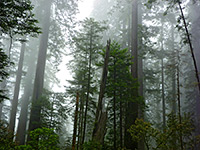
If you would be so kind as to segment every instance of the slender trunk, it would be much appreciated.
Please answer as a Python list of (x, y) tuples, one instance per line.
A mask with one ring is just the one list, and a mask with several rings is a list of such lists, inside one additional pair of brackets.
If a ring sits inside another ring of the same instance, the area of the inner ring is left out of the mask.
[[(132, 7), (132, 25), (131, 48), (131, 55), (133, 58), (132, 57), (131, 73), (134, 79), (138, 80), (138, 57), (137, 44), (138, 46), (137, 38), (138, 20), (138, 4), (137, 0), (133, 0)], [(138, 145), (138, 143), (132, 140), (131, 134), (126, 131), (130, 128), (130, 126), (134, 124), (135, 121), (138, 116), (138, 104), (135, 102), (130, 102), (129, 100), (128, 105), (128, 106), (126, 110), (126, 118), (125, 135), (125, 147), (132, 150), (137, 149)], [(133, 91), (132, 92), (133, 97), (137, 97), (138, 95), (138, 91), (137, 89)]]
[[(200, 69), (200, 41), (199, 43), (200, 36), (200, 32), (197, 32), (198, 29), (200, 24), (200, 5), (191, 5), (190, 7), (191, 15), (190, 13), (191, 21), (191, 30), (192, 38), (191, 38), (194, 51), (194, 55), (196, 56), (197, 68), (199, 71)], [(195, 106), (195, 127), (196, 125), (195, 134), (196, 136), (200, 135), (200, 93), (197, 88), (194, 94), (195, 96), (195, 101), (196, 105)], [(200, 143), (195, 145), (196, 149), (200, 149)], [(200, 74), (199, 72), (199, 76), (200, 78)]]
[(164, 53), (163, 55), (164, 51), (163, 38), (163, 22), (162, 20), (161, 35), (161, 77), (162, 91), (162, 110), (163, 124), (163, 130), (166, 126), (166, 115), (165, 100), (165, 95), (164, 91), (165, 93), (164, 84), (164, 63), (163, 58), (164, 60)]
[(16, 117), (18, 102), (19, 93), (20, 89), (20, 86), (22, 74), (23, 63), (24, 59), (25, 47), (25, 43), (22, 43), (21, 51), (20, 54), (20, 58), (19, 60), (17, 73), (16, 78), (15, 86), (14, 91), (14, 95), (12, 103), (12, 107), (11, 112), (9, 124), (9, 130), (13, 133), (14, 133), (15, 125)]
[[(142, 42), (142, 38), (141, 36), (137, 37), (139, 38), (138, 40), (138, 44), (140, 48), (138, 51), (139, 55), (138, 60), (138, 73), (139, 89), (139, 96), (144, 97), (143, 90), (143, 85), (144, 87), (143, 82), (143, 56), (142, 52), (143, 48)], [(142, 26), (142, 14), (143, 14), (142, 10), (142, 6), (141, 2), (138, 2), (138, 25), (141, 26)], [(142, 119), (144, 119), (144, 107), (143, 103), (141, 103), (138, 108), (138, 117)], [(139, 150), (143, 150), (145, 149), (144, 138), (142, 138), (138, 143), (138, 148)], [(142, 32), (141, 30), (138, 32)]]
[(74, 121), (74, 128), (73, 132), (72, 145), (72, 150), (75, 150), (76, 143), (76, 139), (77, 127), (78, 113), (79, 103), (79, 94), (77, 91), (76, 102), (75, 114)]
[[(181, 108), (180, 93), (180, 86), (179, 71), (179, 65), (178, 66), (177, 64), (177, 92), (178, 106), (178, 113), (179, 123), (181, 126), (182, 123), (181, 112)], [(181, 150), (184, 150), (183, 143), (182, 129), (183, 131), (182, 127), (179, 132), (180, 143), (181, 145)], [(179, 55), (178, 53), (178, 55), (178, 65), (180, 60)]]
[(13, 42), (13, 38), (11, 34), (10, 37), (10, 43), (8, 53), (8, 58), (11, 59), (11, 51)]
[[(32, 104), (30, 118), (29, 127), (29, 131), (32, 131), (40, 127), (40, 115), (41, 111), (40, 98), (42, 94), (42, 93), (44, 78), (45, 65), (46, 61), (47, 49), (48, 40), (50, 23), (50, 13), (52, 0), (51, 2), (48, 2), (45, 8), (45, 14), (43, 28), (43, 33), (41, 37), (40, 45), (39, 49), (37, 65), (36, 69), (36, 73), (35, 77), (33, 94), (32, 99)], [(30, 137), (28, 137), (28, 142), (30, 139)]]
[(83, 129), (84, 117), (83, 119), (84, 113), (84, 109), (83, 111), (84, 107), (84, 102), (82, 105), (82, 112), (81, 119), (80, 132), (80, 137), (79, 142), (80, 140), (79, 144), (80, 146), (80, 150), (82, 150), (83, 146), (82, 142), (83, 136)]
[[(128, 16), (128, 48), (131, 54), (131, 16), (132, 15)], [(131, 7), (127, 9), (129, 9), (129, 14), (131, 14)]]
[(82, 137), (81, 139), (82, 131), (82, 122), (83, 118), (82, 120), (83, 116), (83, 98), (80, 98), (80, 106), (79, 113), (79, 117), (78, 121), (79, 119), (78, 126), (78, 137), (77, 146), (77, 150), (79, 150), (79, 144), (80, 146), (81, 142)]
[(183, 15), (183, 10), (182, 9), (180, 0), (178, 0), (178, 3), (181, 14), (182, 17), (181, 17), (183, 20), (184, 25), (187, 37), (189, 44), (190, 49), (193, 61), (195, 70), (195, 73), (197, 81), (199, 92), (200, 95), (200, 80), (197, 64), (196, 59), (194, 54), (194, 50), (192, 46), (192, 42), (190, 38), (190, 35), (188, 30), (187, 25), (184, 14)]
[[(175, 116), (176, 112), (176, 69), (173, 69), (172, 74), (172, 112)], [(172, 59), (172, 64), (175, 68), (175, 59), (176, 57), (174, 51), (175, 51), (174, 47), (174, 43), (172, 43), (172, 50), (173, 54)], [(172, 38), (172, 42), (174, 42), (174, 25), (172, 22), (171, 32)]]
[[(123, 147), (123, 103), (122, 103), (122, 95), (120, 91), (120, 146), (121, 148)], [(121, 90), (120, 90), (121, 91)]]
[(114, 143), (113, 147), (114, 145), (114, 150), (116, 150), (116, 89), (115, 85), (116, 81), (116, 62), (115, 61), (116, 61), (114, 57), (114, 76), (113, 75), (114, 80), (114, 84), (113, 99), (113, 114), (114, 116), (113, 121), (113, 125), (114, 137), (113, 141), (114, 139)]
[(93, 33), (92, 29), (93, 30), (91, 26), (90, 44), (89, 49), (90, 53), (89, 51), (89, 57), (88, 72), (88, 77), (87, 88), (86, 103), (85, 110), (84, 119), (83, 130), (82, 145), (85, 141), (85, 136), (86, 128), (87, 116), (88, 106), (89, 100), (90, 90), (91, 74), (92, 57), (92, 37), (93, 39), (92, 34), (93, 34), (92, 31)]

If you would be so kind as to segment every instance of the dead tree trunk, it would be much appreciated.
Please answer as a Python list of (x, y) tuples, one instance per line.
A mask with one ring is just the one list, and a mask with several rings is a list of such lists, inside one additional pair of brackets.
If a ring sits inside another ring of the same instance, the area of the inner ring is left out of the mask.
[(107, 119), (107, 111), (104, 112), (103, 110), (103, 106), (102, 101), (103, 103), (104, 92), (106, 87), (106, 83), (108, 70), (109, 54), (110, 50), (110, 45), (111, 41), (109, 40), (108, 39), (107, 44), (106, 53), (104, 61), (104, 65), (102, 74), (102, 78), (101, 83), (99, 96), (97, 110), (96, 109), (95, 125), (93, 131), (92, 139), (102, 144), (104, 139), (106, 123)]

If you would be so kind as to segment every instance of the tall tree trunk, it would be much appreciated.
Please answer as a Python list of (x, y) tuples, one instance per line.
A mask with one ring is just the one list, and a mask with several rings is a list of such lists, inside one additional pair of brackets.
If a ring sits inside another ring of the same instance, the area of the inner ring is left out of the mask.
[(193, 45), (192, 47), (192, 42), (190, 37), (190, 33), (189, 33), (187, 25), (183, 11), (183, 9), (182, 9), (180, 0), (176, 1), (178, 2), (178, 5), (181, 13), (181, 17), (183, 20), (184, 25), (188, 41), (192, 57), (195, 70), (195, 74), (196, 76), (197, 82), (199, 93), (200, 96), (200, 78), (198, 70), (198, 67), (196, 59), (194, 52)]
[(75, 150), (76, 143), (76, 139), (77, 127), (78, 113), (79, 103), (79, 94), (77, 91), (76, 102), (75, 114), (74, 121), (74, 128), (73, 132), (72, 145), (72, 150)]
[[(180, 78), (179, 73), (179, 63), (180, 61), (179, 52), (177, 57), (178, 57), (177, 73), (177, 92), (178, 106), (178, 114), (179, 124), (181, 125), (182, 124), (181, 111), (181, 104), (180, 93), (181, 95), (180, 90), (180, 81), (179, 76)], [(180, 146), (181, 150), (184, 150), (183, 140), (182, 131), (184, 129), (180, 128), (179, 135), (181, 147)]]
[[(124, 145), (123, 144), (123, 106), (124, 106), (122, 102), (122, 95), (120, 91), (120, 145), (121, 149)], [(119, 90), (121, 91), (123, 90)]]
[[(27, 73), (25, 78), (25, 82), (24, 93), (22, 97), (21, 103), (21, 107), (19, 119), (17, 131), (16, 137), (16, 141), (21, 145), (24, 145), (25, 143), (25, 139), (27, 127), (28, 113), (28, 106), (30, 103), (30, 99), (32, 94), (33, 86), (33, 81), (35, 70), (35, 63), (33, 63), (36, 57), (36, 52), (32, 50), (29, 57), (29, 61)], [(35, 43), (34, 43), (30, 45), (32, 46), (33, 44), (33, 48)]]
[[(131, 54), (133, 58), (132, 61), (133, 64), (131, 66), (131, 73), (134, 79), (137, 79), (138, 77), (138, 60), (137, 43), (137, 38), (138, 20), (138, 4), (137, 0), (133, 0), (132, 7), (132, 30), (131, 43)], [(138, 116), (138, 104), (135, 102), (128, 102), (128, 105), (126, 111), (126, 115), (125, 138), (125, 147), (128, 149), (134, 150), (137, 149), (138, 146), (137, 142), (134, 142), (130, 134), (127, 130), (129, 129), (131, 125), (133, 125), (135, 121)], [(132, 94), (136, 97), (138, 96), (138, 91), (136, 90), (134, 90)]]
[[(143, 56), (142, 52), (143, 48), (142, 41), (142, 37), (140, 36), (138, 40), (138, 44), (140, 48), (138, 51), (139, 55), (138, 60), (138, 73), (139, 89), (139, 96), (143, 97), (144, 100), (143, 88), (144, 84), (143, 86)], [(138, 2), (138, 25), (141, 26), (142, 26), (142, 13), (143, 15), (142, 8), (142, 3), (140, 2)], [(143, 103), (139, 105), (138, 110), (138, 117), (142, 119), (144, 119), (144, 107)], [(145, 148), (144, 143), (144, 139), (141, 139), (138, 143), (138, 149), (140, 150), (144, 150)], [(142, 32), (141, 29), (140, 32)]]
[[(192, 4), (190, 9), (191, 13), (190, 15), (192, 23), (191, 25), (192, 41), (192, 42), (194, 49), (194, 54), (196, 57), (197, 65), (197, 69), (200, 70), (200, 41), (199, 43), (200, 35), (200, 31), (198, 30), (200, 25), (200, 6), (195, 4), (193, 6)], [(196, 128), (195, 131), (195, 135), (200, 135), (200, 93), (197, 88), (195, 94), (196, 109), (195, 107), (195, 117), (196, 119), (195, 124)], [(200, 144), (197, 144), (196, 147), (196, 149), (200, 149)], [(200, 72), (199, 74), (199, 79), (200, 77)]]
[(162, 20), (161, 35), (161, 79), (162, 91), (161, 95), (162, 93), (162, 110), (163, 124), (163, 130), (166, 126), (166, 115), (165, 100), (165, 95), (164, 91), (165, 93), (164, 84), (164, 63), (163, 58), (164, 60), (164, 53), (163, 55), (164, 51), (163, 38), (163, 18)]
[[(114, 86), (113, 96), (113, 116), (114, 114), (113, 119), (113, 126), (114, 136), (113, 140), (114, 142), (114, 146), (113, 144), (114, 150), (115, 150), (117, 149), (116, 144), (116, 87)], [(114, 84), (115, 86), (116, 80), (116, 60), (114, 57), (114, 74), (113, 78), (114, 80)]]
[(108, 70), (108, 66), (110, 51), (110, 45), (111, 41), (109, 39), (107, 42), (106, 53), (104, 61), (104, 65), (102, 75), (100, 89), (98, 101), (98, 104), (95, 117), (95, 125), (93, 131), (92, 139), (102, 144), (103, 142), (104, 137), (105, 133), (105, 129), (107, 118), (107, 111), (104, 112), (103, 107), (103, 102), (104, 92), (106, 87), (106, 83)]
[[(40, 100), (42, 93), (43, 88), (44, 76), (45, 67), (47, 50), (48, 41), (50, 22), (50, 15), (51, 5), (52, 1), (48, 1), (46, 4), (45, 9), (45, 13), (43, 25), (43, 32), (41, 37), (37, 63), (35, 79), (34, 83), (34, 87), (32, 99), (32, 104), (30, 118), (29, 127), (29, 131), (33, 131), (35, 129), (40, 127), (40, 115), (41, 111)], [(30, 137), (28, 137), (28, 140), (30, 140)]]
[(77, 150), (79, 150), (79, 147), (81, 150), (81, 146), (82, 132), (83, 118), (83, 106), (84, 102), (83, 104), (83, 99), (81, 96), (80, 100), (80, 104), (79, 115), (78, 130), (78, 137), (77, 146)]
[(86, 103), (85, 109), (84, 120), (83, 129), (82, 144), (85, 142), (86, 124), (87, 120), (87, 117), (88, 105), (89, 101), (90, 89), (91, 77), (92, 57), (92, 39), (93, 41), (92, 37), (93, 38), (92, 36), (93, 32), (93, 28), (91, 27), (90, 43), (89, 50), (90, 50), (89, 54), (89, 58), (88, 71), (88, 77), (87, 88)]
[[(176, 94), (177, 96), (176, 91), (176, 69), (174, 68), (172, 72), (172, 112), (175, 116), (177, 110), (176, 109), (177, 105), (176, 107), (176, 96), (177, 98)], [(176, 63), (175, 60), (176, 56), (174, 50), (175, 52), (174, 45), (174, 28), (175, 30), (174, 25), (172, 22), (171, 29), (171, 33), (172, 43), (173, 41), (172, 46), (172, 54), (173, 52), (172, 60), (172, 64), (175, 68)]]
[(22, 74), (23, 63), (24, 59), (25, 48), (25, 44), (23, 41), (21, 48), (20, 56), (19, 60), (17, 73), (16, 78), (15, 86), (14, 91), (14, 95), (12, 103), (12, 107), (10, 117), (9, 126), (9, 130), (13, 133), (14, 133), (15, 125), (16, 117), (18, 102), (19, 93), (20, 89), (20, 86)]

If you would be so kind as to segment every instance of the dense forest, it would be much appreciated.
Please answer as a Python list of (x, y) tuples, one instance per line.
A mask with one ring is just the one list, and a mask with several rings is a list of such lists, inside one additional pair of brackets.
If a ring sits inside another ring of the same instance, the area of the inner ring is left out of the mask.
[[(0, 150), (200, 150), (200, 1), (195, 0), (62, 0), (0, 0)], [(85, 8), (79, 9), (82, 2), (86, 5), (92, 4), (90, 15), (81, 20), (78, 15), (84, 11), (90, 11)], [(59, 71), (62, 75), (58, 76)]]

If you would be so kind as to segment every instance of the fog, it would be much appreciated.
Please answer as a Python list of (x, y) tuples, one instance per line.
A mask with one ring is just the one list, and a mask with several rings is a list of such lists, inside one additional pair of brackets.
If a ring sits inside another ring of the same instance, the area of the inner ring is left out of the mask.
[(199, 149), (200, 121), (200, 39), (200, 1), (179, 0), (175, 1), (140, 0), (24, 0), (8, 2), (4, 0), (0, 4), (0, 42), (0, 55), (1, 59), (0, 66), (0, 128), (0, 135), (4, 138), (0, 138), (0, 150), (10, 144), (10, 149), (22, 149), (21, 145), (29, 149), (58, 149), (87, 150), (93, 149), (104, 150), (130, 149), (135, 150), (170, 150)]

